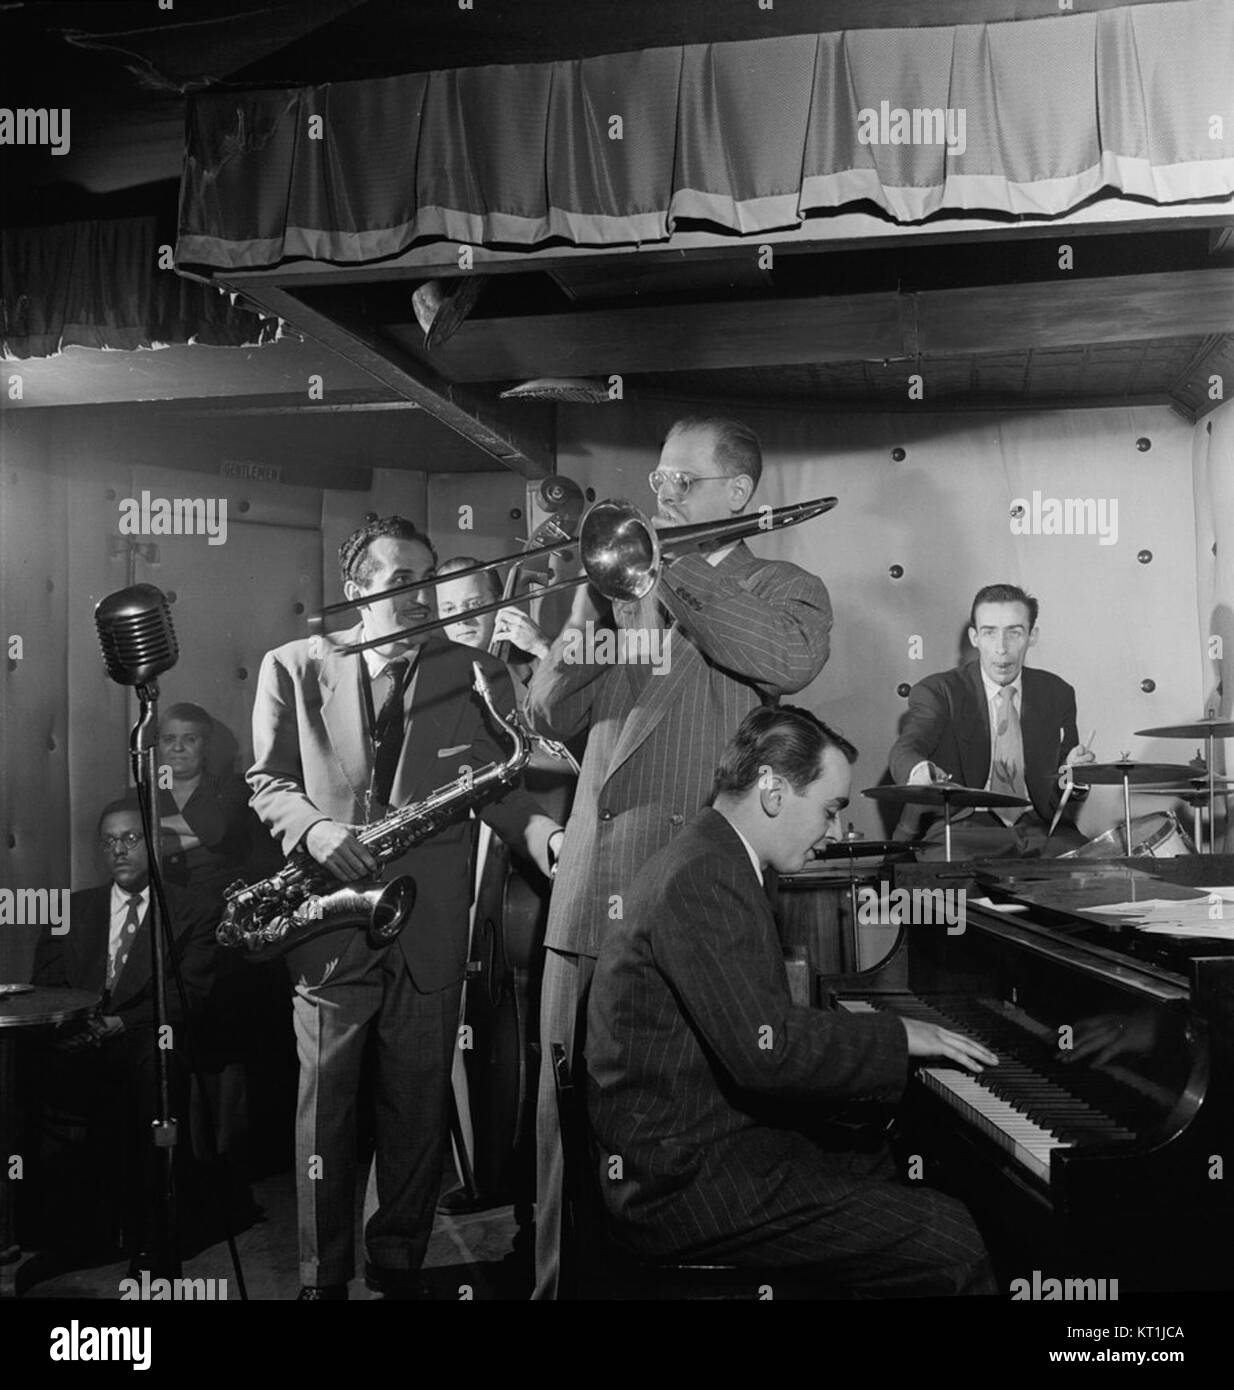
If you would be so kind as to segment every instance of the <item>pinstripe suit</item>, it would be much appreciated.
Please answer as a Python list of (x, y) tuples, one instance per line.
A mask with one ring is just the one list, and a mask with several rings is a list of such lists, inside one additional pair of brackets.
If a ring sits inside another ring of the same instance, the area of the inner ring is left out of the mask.
[[(721, 1258), (748, 1264), (818, 1265), (854, 1290), (880, 1295), (980, 1291), (985, 1252), (964, 1207), (949, 1198), (896, 1182), (885, 1150), (853, 1154), (841, 1126), (827, 1127), (825, 1104), (896, 1100), (907, 1081), (907, 1035), (898, 1018), (831, 1013), (792, 1004), (771, 909), (740, 839), (722, 815), (708, 808), (651, 860), (627, 899), (625, 916), (607, 932), (591, 987), (587, 1044), (589, 1109), (602, 1152), (601, 1187), (619, 1233), (634, 1250), (650, 1257)], [(621, 1176), (613, 1178), (609, 1156), (621, 1157)], [(800, 1126), (812, 1118), (819, 1132), (810, 1138)]]
[[(576, 1061), (588, 980), (606, 930), (646, 862), (708, 798), (720, 754), (742, 719), (752, 708), (803, 688), (818, 674), (828, 657), (831, 604), (823, 581), (788, 563), (758, 561), (741, 542), (715, 566), (699, 555), (683, 557), (662, 575), (654, 595), (676, 622), (669, 639), (671, 662), (667, 674), (650, 674), (633, 666), (572, 664), (566, 661), (563, 633), (530, 682), (528, 709), (533, 718), (561, 738), (588, 729), (588, 741), (550, 904), (541, 1016), (543, 1057), (553, 1041), (563, 1042)], [(560, 1238), (562, 1161), (551, 1069), (541, 1067), (537, 1131), (537, 1297), (555, 1297)], [(623, 628), (640, 625), (640, 605), (616, 604), (615, 617)]]

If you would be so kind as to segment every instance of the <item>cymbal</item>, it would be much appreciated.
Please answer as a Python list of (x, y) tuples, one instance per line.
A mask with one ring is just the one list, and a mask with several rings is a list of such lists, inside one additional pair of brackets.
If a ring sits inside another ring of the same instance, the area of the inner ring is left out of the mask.
[(1190, 723), (1159, 727), (1136, 731), (1136, 736), (1175, 738), (1225, 738), (1234, 737), (1234, 720), (1211, 717)]
[(1203, 806), (1207, 804), (1208, 796), (1206, 788), (1196, 787), (1185, 788), (1153, 788), (1139, 793), (1148, 796), (1169, 796), (1193, 806)]
[(927, 842), (919, 841), (868, 840), (846, 840), (829, 841), (822, 847), (816, 847), (813, 852), (814, 861), (841, 858), (853, 858), (882, 855), (903, 851), (908, 851), (924, 846)]
[(889, 785), (862, 790), (865, 796), (899, 805), (910, 804), (972, 808), (1015, 806), (1025, 807), (1031, 804), (1028, 800), (1008, 794), (967, 787), (953, 782), (937, 782), (923, 785)]
[(1127, 760), (1118, 762), (1079, 764), (1072, 767), (1072, 777), (1075, 782), (1084, 785), (1119, 785), (1125, 780), (1131, 784), (1187, 782), (1193, 770), (1184, 765), (1164, 763), (1151, 763)]

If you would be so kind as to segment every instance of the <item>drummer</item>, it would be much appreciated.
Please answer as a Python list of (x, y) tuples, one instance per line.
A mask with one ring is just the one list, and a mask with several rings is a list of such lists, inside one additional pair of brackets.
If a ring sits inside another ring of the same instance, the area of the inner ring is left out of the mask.
[[(1074, 688), (1055, 674), (1025, 666), (1025, 657), (1038, 638), (1038, 601), (1015, 585), (999, 584), (983, 587), (973, 599), (967, 636), (979, 659), (959, 668), (929, 675), (912, 688), (903, 729), (890, 754), (890, 770), (895, 783), (917, 785), (946, 781), (1025, 798), (1029, 806), (952, 812), (952, 845), (954, 858), (1056, 855), (1084, 844), (1073, 820), (1087, 789), (1075, 784), (1053, 834), (1048, 833), (1076, 765), (1095, 762), (1094, 754), (1078, 742)], [(894, 834), (897, 839), (924, 839), (938, 846), (924, 851), (922, 858), (942, 858), (943, 818), (938, 808), (906, 805)]]

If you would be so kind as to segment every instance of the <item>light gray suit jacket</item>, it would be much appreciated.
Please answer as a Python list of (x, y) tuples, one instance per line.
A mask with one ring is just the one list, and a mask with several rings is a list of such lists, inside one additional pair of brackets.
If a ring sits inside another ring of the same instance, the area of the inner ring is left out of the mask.
[[(313, 824), (325, 818), (354, 825), (362, 823), (372, 763), (363, 717), (359, 657), (341, 655), (338, 648), (361, 638), (360, 627), (328, 637), (294, 641), (268, 653), (263, 660), (253, 713), (254, 764), (247, 774), (254, 810), (290, 855)], [(476, 772), (489, 763), (506, 760), (511, 745), (492, 729), (489, 715), (472, 688), (472, 661), (480, 661), (503, 714), (514, 706), (512, 683), (503, 662), (436, 636), (425, 642), (419, 658), (407, 735), (393, 781), (390, 804), (399, 808), (456, 779), (464, 765)], [(465, 965), (470, 884), (471, 829), (466, 815), (386, 866), (385, 879), (408, 873), (417, 881), (417, 903), (398, 941), (418, 988), (437, 990), (461, 980)], [(558, 826), (518, 785), (479, 811), (500, 836), (543, 867), (547, 862), (547, 840)]]
[[(562, 951), (597, 956), (607, 922), (616, 919), (640, 869), (708, 799), (720, 754), (748, 711), (802, 689), (821, 671), (829, 653), (831, 605), (823, 581), (790, 563), (758, 561), (742, 542), (714, 568), (700, 555), (682, 557), (663, 573), (654, 594), (674, 616), (668, 673), (643, 676), (629, 665), (598, 665), (566, 660), (568, 633), (561, 634), (532, 678), (527, 711), (538, 724), (564, 739), (588, 727), (588, 740), (551, 899), (546, 946)], [(638, 605), (617, 605), (618, 622), (629, 624)]]

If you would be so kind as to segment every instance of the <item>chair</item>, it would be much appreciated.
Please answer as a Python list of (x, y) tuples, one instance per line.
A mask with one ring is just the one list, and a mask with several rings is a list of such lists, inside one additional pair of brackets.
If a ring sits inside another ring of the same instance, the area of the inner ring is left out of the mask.
[(574, 1081), (563, 1044), (551, 1043), (551, 1058), (564, 1158), (564, 1202), (558, 1296), (564, 1299), (673, 1300), (843, 1299), (850, 1297), (810, 1267), (775, 1267), (649, 1260), (635, 1256), (618, 1245), (610, 1231), (599, 1184), (599, 1157), (591, 1130), (583, 1087)]

